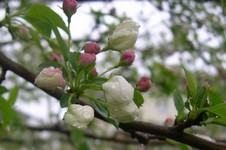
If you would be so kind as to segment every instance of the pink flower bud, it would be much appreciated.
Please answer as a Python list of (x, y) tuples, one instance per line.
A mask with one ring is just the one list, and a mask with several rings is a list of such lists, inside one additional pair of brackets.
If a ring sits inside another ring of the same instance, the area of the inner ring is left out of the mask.
[(90, 65), (95, 63), (96, 59), (96, 55), (87, 53), (82, 53), (81, 55), (80, 53), (78, 64), (82, 67), (86, 67)]
[(97, 72), (96, 68), (94, 68), (90, 71), (89, 75), (92, 77), (94, 77), (98, 76), (98, 72)]
[(52, 67), (48, 67), (50, 68), (44, 68), (35, 79), (35, 82), (34, 82), (38, 87), (50, 90), (54, 90), (58, 87), (64, 87), (65, 85), (65, 80), (63, 79), (62, 72), (60, 69)]
[(75, 0), (63, 0), (63, 10), (66, 15), (66, 16), (70, 18), (75, 12), (76, 14), (77, 8), (77, 1)]
[(23, 39), (26, 40), (30, 39), (31, 35), (30, 37), (30, 33), (29, 29), (25, 26), (21, 25), (18, 30), (17, 33), (18, 36)]
[(151, 81), (149, 77), (145, 76), (141, 77), (141, 78), (138, 82), (136, 86), (136, 88), (142, 92), (145, 92), (149, 90), (151, 86)]
[(63, 62), (63, 58), (61, 53), (59, 52), (55, 52), (53, 53), (47, 58), (51, 61), (55, 61), (55, 60), (59, 63), (61, 64)]
[(120, 64), (122, 65), (129, 66), (133, 63), (135, 58), (135, 54), (133, 50), (126, 50), (123, 54), (120, 59)]
[(172, 127), (174, 123), (174, 119), (172, 118), (168, 118), (164, 121), (164, 125), (170, 127), (171, 125)]
[(89, 42), (91, 43), (87, 43), (83, 48), (86, 54), (87, 53), (94, 54), (98, 54), (100, 51), (100, 46), (95, 42)]

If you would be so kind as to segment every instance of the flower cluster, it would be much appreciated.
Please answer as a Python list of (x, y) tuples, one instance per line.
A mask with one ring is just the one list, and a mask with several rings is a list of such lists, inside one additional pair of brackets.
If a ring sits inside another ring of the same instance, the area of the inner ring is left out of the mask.
[[(139, 108), (142, 104), (142, 102), (137, 102), (136, 97), (136, 93), (147, 91), (151, 85), (150, 79), (147, 76), (140, 79), (136, 86), (132, 86), (123, 76), (117, 75), (110, 77), (109, 79), (105, 77), (106, 73), (116, 68), (132, 65), (135, 59), (135, 51), (132, 49), (137, 39), (140, 25), (138, 23), (131, 20), (126, 20), (117, 26), (112, 35), (109, 37), (107, 45), (101, 49), (98, 43), (92, 41), (87, 43), (79, 50), (73, 52), (69, 51), (70, 47), (70, 34), (69, 32), (68, 51), (65, 55), (65, 50), (60, 52), (54, 52), (47, 58), (51, 61), (56, 60), (54, 63), (58, 63), (59, 68), (49, 67), (43, 69), (35, 79), (35, 84), (40, 87), (50, 90), (54, 90), (58, 87), (63, 87), (67, 84), (65, 96), (61, 98), (62, 105), (64, 103), (63, 107), (68, 107), (68, 109), (64, 116), (64, 122), (71, 130), (84, 129), (90, 124), (94, 117), (94, 109), (90, 106), (81, 106), (72, 101), (72, 97), (75, 95), (76, 99), (81, 97), (92, 102), (93, 106), (97, 111), (97, 101), (100, 101), (94, 97), (87, 95), (86, 90), (89, 89), (100, 91), (104, 93), (105, 99), (98, 103), (98, 107), (108, 113), (102, 117), (111, 117), (119, 122), (126, 123), (134, 120), (139, 115)], [(99, 75), (96, 69), (95, 65), (98, 54), (109, 50), (113, 50), (118, 52), (122, 55), (118, 59), (118, 63), (113, 66), (108, 68)], [(70, 27), (70, 18), (77, 10), (77, 0), (63, 0), (63, 5), (62, 9), (68, 18), (68, 27)], [(61, 68), (65, 74), (62, 73)]]

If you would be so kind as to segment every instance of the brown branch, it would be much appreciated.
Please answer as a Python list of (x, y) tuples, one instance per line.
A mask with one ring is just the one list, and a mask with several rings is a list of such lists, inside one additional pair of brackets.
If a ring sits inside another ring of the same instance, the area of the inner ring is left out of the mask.
[(3, 68), (2, 67), (2, 71), (0, 75), (0, 86), (1, 84), (5, 79), (5, 75), (6, 76), (7, 69)]
[[(56, 132), (64, 134), (67, 136), (69, 136), (71, 132), (67, 129), (59, 126), (60, 125), (56, 125), (54, 126), (24, 126), (24, 128), (35, 131), (45, 131)], [(88, 138), (101, 140), (106, 141), (115, 142), (125, 144), (140, 144), (136, 142), (138, 141), (133, 140), (125, 139), (114, 137), (103, 137), (97, 136), (89, 132), (85, 132), (85, 135), (84, 136)], [(167, 144), (172, 145), (166, 142), (163, 141), (166, 139), (159, 141), (152, 141), (149, 143), (154, 144), (159, 144), (159, 143), (163, 144)], [(158, 137), (150, 137), (150, 139), (158, 139)]]
[[(190, 134), (184, 133), (185, 132), (175, 130), (175, 129), (163, 126), (155, 125), (151, 123), (144, 122), (138, 121), (132, 121), (134, 122), (126, 123), (120, 123), (120, 128), (127, 131), (142, 132), (148, 134), (152, 134), (171, 139), (197, 148), (204, 149), (222, 150), (226, 149), (226, 145), (224, 144), (209, 141), (195, 136)], [(1, 52), (0, 53), (0, 65), (4, 68), (13, 72), (26, 80), (31, 83), (34, 84), (34, 80), (36, 76), (36, 75), (25, 68), (21, 65), (12, 61), (12, 60), (7, 57)], [(65, 92), (59, 89), (55, 90), (54, 92), (43, 89), (42, 90), (59, 100), (62, 95)], [(98, 113), (95, 113), (95, 117), (104, 120)], [(84, 101), (79, 100), (78, 103), (83, 105), (86, 104)]]

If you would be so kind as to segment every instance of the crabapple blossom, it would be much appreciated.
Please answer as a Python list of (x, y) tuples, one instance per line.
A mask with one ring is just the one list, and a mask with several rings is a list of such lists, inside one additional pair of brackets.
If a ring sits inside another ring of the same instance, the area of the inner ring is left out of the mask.
[(66, 15), (66, 16), (70, 18), (75, 12), (76, 14), (77, 8), (77, 1), (75, 0), (63, 0), (63, 7), (62, 7), (64, 12)]
[(151, 81), (149, 77), (145, 76), (141, 77), (141, 78), (138, 82), (136, 86), (136, 87), (139, 91), (144, 92), (148, 91), (151, 87)]
[(34, 82), (38, 87), (50, 90), (54, 90), (58, 87), (64, 87), (65, 85), (65, 80), (63, 79), (62, 72), (59, 68), (49, 67), (48, 68), (44, 68), (38, 75), (35, 79), (35, 82)]
[(125, 66), (129, 66), (133, 63), (135, 58), (135, 54), (133, 50), (126, 50), (123, 54), (120, 59), (120, 64)]
[(98, 54), (100, 51), (100, 46), (95, 42), (90, 42), (86, 44), (85, 45), (83, 48), (86, 54), (87, 53), (94, 54)]
[(70, 105), (67, 111), (64, 115), (64, 121), (68, 127), (69, 128), (72, 130), (79, 130), (86, 129), (89, 124), (94, 118), (94, 112), (93, 108), (87, 105), (84, 106), (76, 104), (71, 104), (73, 105)]
[(133, 47), (136, 41), (138, 36), (139, 30), (140, 25), (138, 23), (131, 20), (127, 20), (125, 21), (124, 21), (116, 27), (116, 28), (113, 33), (109, 38), (108, 40), (108, 44), (109, 48), (113, 49), (114, 50), (125, 51), (123, 50), (129, 49)]
[(83, 53), (81, 55), (80, 53), (78, 64), (82, 67), (86, 67), (90, 65), (95, 63), (96, 59), (96, 55), (95, 54)]
[(118, 120), (119, 122), (123, 122), (124, 123), (129, 122), (135, 119), (138, 115), (138, 108), (134, 102), (133, 99), (134, 93), (134, 89), (131, 84), (127, 82), (125, 78), (121, 76), (114, 76), (111, 78), (101, 86), (104, 92), (108, 110), (111, 116)]

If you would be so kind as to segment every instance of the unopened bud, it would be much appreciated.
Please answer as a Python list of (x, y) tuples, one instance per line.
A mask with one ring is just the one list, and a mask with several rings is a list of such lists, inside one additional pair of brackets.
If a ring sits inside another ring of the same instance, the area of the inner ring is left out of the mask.
[(123, 54), (120, 59), (120, 64), (122, 65), (129, 66), (133, 63), (135, 58), (135, 54), (133, 50), (126, 50)]
[(22, 39), (27, 40), (31, 38), (29, 29), (27, 28), (29, 27), (24, 26), (20, 26), (17, 32), (17, 35)]
[(75, 0), (63, 0), (63, 10), (67, 17), (70, 18), (75, 12), (76, 14), (77, 8), (77, 1)]
[(61, 64), (63, 61), (63, 57), (61, 53), (59, 52), (54, 52), (50, 55), (49, 55), (48, 59), (51, 61), (55, 61), (55, 60), (59, 63)]
[(34, 82), (38, 87), (50, 90), (54, 90), (58, 87), (64, 87), (65, 85), (65, 80), (63, 79), (62, 72), (60, 69), (52, 67), (48, 67), (50, 68), (44, 68), (35, 79), (35, 82)]
[(90, 71), (89, 76), (90, 77), (92, 78), (98, 76), (98, 72), (97, 72), (96, 68), (94, 68)]
[(87, 53), (94, 54), (98, 54), (100, 51), (100, 46), (95, 42), (89, 42), (91, 43), (87, 43), (83, 48), (86, 54)]
[(94, 118), (94, 112), (93, 108), (87, 105), (85, 106), (80, 105), (76, 104), (73, 104), (69, 106), (68, 110), (65, 114), (64, 116), (64, 120), (67, 126), (72, 130), (79, 130), (86, 129), (89, 124)]
[(95, 63), (96, 59), (96, 55), (95, 54), (83, 53), (81, 55), (80, 53), (78, 64), (82, 67), (86, 67), (90, 65)]
[(164, 125), (170, 127), (171, 125), (172, 127), (174, 123), (174, 119), (172, 118), (168, 118), (164, 121)]
[(149, 77), (145, 76), (141, 77), (141, 78), (138, 82), (136, 86), (137, 89), (142, 92), (145, 92), (149, 90), (151, 86), (151, 81)]

